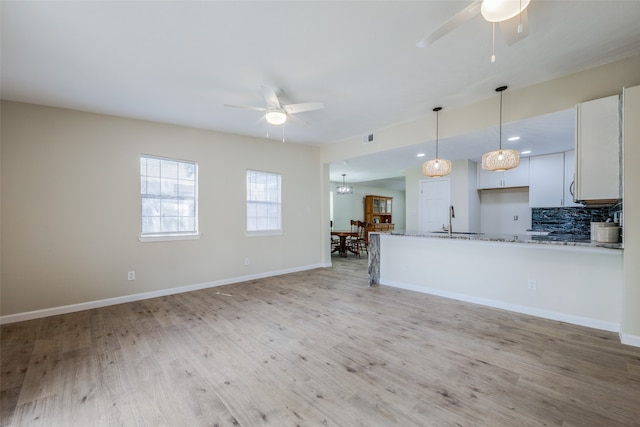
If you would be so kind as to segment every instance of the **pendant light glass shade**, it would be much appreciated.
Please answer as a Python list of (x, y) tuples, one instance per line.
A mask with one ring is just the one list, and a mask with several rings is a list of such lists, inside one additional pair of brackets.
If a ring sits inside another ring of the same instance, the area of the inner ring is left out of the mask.
[(342, 174), (343, 180), (343, 184), (340, 186), (336, 187), (336, 192), (341, 195), (352, 194), (353, 192), (353, 187), (351, 186), (347, 186), (345, 182), (345, 178), (346, 174)]
[(451, 173), (452, 169), (452, 164), (450, 160), (442, 159), (438, 158), (439, 129), (439, 113), (442, 109), (442, 107), (437, 107), (432, 110), (436, 112), (436, 155), (435, 159), (429, 160), (423, 163), (422, 168), (422, 172), (425, 176), (434, 177), (440, 177), (445, 176)]
[(507, 20), (516, 16), (529, 6), (530, 0), (483, 0), (481, 6), (481, 14), (488, 22), (501, 22)]
[(507, 86), (501, 86), (495, 90), (500, 93), (500, 116), (499, 139), (499, 150), (486, 153), (482, 156), (482, 168), (486, 170), (499, 172), (508, 170), (519, 166), (520, 160), (520, 153), (518, 150), (508, 149), (502, 149), (502, 92), (507, 89)]

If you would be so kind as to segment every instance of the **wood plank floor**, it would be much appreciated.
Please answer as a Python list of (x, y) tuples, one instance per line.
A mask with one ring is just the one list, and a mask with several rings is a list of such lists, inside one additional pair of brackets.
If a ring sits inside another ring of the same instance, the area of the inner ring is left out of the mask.
[(366, 259), (333, 257), (333, 267), (7, 325), (1, 329), (1, 425), (7, 426), (400, 426), (640, 426), (640, 349), (619, 344), (618, 335), (384, 286), (367, 287)]

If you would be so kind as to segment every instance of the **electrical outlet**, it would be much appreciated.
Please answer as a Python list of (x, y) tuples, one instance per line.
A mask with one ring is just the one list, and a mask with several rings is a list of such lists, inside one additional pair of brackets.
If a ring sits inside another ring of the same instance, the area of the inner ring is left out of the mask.
[(529, 279), (528, 282), (528, 290), (536, 290), (537, 288), (537, 284), (536, 280), (532, 279)]
[(250, 265), (250, 258), (246, 257), (248, 258), (245, 258), (244, 263), (244, 265)]
[(518, 216), (516, 215), (513, 217), (514, 221), (518, 221)]
[(127, 277), (128, 280), (131, 281), (135, 280), (135, 271), (129, 271)]

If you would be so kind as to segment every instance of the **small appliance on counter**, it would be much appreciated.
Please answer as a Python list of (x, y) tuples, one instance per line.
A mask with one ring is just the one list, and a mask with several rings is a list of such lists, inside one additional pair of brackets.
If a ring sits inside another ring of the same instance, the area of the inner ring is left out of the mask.
[(621, 229), (616, 222), (608, 222), (591, 222), (591, 240), (601, 243), (616, 243), (620, 242)]

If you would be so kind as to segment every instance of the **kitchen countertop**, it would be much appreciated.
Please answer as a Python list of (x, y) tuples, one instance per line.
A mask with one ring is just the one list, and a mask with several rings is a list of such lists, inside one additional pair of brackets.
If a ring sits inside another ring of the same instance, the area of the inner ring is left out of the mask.
[(623, 249), (623, 243), (603, 243), (591, 241), (589, 236), (569, 234), (529, 235), (475, 233), (455, 232), (450, 236), (447, 232), (428, 232), (406, 231), (399, 230), (388, 233), (375, 233), (378, 234), (388, 234), (396, 236), (402, 236), (449, 239), (495, 242), (515, 243), (522, 244), (538, 244), (545, 245), (611, 249), (618, 250)]

